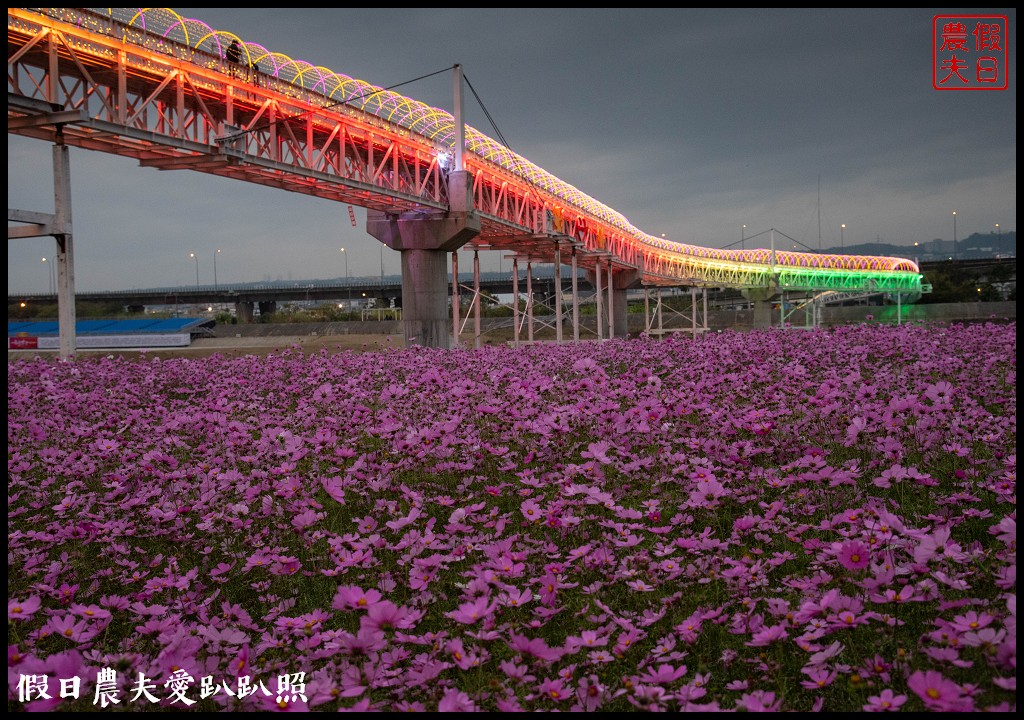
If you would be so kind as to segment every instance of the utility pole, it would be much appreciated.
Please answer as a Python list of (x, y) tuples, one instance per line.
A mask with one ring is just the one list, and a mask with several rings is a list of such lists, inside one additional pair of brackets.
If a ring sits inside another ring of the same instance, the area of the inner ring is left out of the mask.
[(818, 230), (818, 251), (821, 252), (821, 243), (822, 239), (821, 232), (821, 204), (820, 181), (820, 173), (818, 176), (818, 193), (817, 208)]

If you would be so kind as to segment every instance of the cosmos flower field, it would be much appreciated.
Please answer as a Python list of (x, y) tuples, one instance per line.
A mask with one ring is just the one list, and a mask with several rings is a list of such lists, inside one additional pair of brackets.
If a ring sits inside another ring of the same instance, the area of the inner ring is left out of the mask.
[(723, 332), (701, 336), (447, 351), (421, 348), (305, 354), (298, 347), (263, 357), (18, 359), (8, 363), (8, 710), (556, 711), (1016, 711), (1016, 323), (968, 325), (855, 325), (830, 330)]

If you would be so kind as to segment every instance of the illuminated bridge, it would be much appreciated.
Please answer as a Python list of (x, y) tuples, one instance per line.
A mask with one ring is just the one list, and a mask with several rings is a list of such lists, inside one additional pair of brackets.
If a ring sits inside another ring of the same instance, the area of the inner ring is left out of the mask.
[[(229, 63), (225, 52), (234, 35), (165, 9), (8, 8), (8, 132), (53, 142), (56, 152), (68, 145), (135, 158), (141, 165), (166, 170), (186, 168), (367, 208), (367, 232), (402, 254), (403, 293), (412, 334), (428, 345), (447, 345), (450, 332), (447, 295), (438, 285), (448, 279), (447, 253), (456, 267), (459, 247), (511, 253), (517, 262), (565, 264), (588, 272), (602, 298), (602, 277), (607, 293), (608, 336), (617, 335), (611, 323), (625, 311), (625, 289), (643, 286), (688, 286), (692, 288), (739, 288), (763, 304), (784, 291), (894, 292), (914, 301), (922, 290), (922, 276), (915, 262), (901, 258), (806, 253), (767, 249), (714, 249), (657, 238), (634, 227), (625, 217), (461, 121), (462, 79), (460, 66), (453, 67), (454, 113), (447, 112), (311, 63), (286, 56), (241, 38), (242, 63)], [(67, 169), (54, 154), (56, 215), (9, 210), (9, 220), (28, 224), (19, 234), (9, 228), (9, 237), (56, 236), (62, 291), (74, 282), (70, 251), (70, 217), (61, 214)], [(409, 313), (410, 296), (422, 310)]]

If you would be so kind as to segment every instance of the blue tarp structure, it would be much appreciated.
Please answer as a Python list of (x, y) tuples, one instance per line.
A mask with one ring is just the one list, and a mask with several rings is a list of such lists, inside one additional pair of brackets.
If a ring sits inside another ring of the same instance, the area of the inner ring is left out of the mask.
[[(93, 319), (76, 321), (76, 335), (110, 335), (198, 333), (201, 328), (213, 326), (214, 321), (203, 318), (158, 318), (144, 319), (106, 320)], [(59, 335), (59, 321), (8, 321), (8, 336), (28, 335), (42, 337)]]

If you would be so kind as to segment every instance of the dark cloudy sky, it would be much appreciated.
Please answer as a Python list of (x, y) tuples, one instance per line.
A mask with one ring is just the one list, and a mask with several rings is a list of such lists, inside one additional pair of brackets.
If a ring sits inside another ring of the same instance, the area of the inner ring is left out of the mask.
[[(613, 209), (645, 232), (686, 243), (723, 247), (772, 227), (812, 248), (839, 245), (841, 222), (846, 245), (879, 240), (912, 248), (913, 242), (953, 237), (953, 210), (957, 210), (957, 235), (1016, 229), (1016, 40), (1015, 8), (803, 10), (775, 9), (265, 9), (175, 8), (179, 12), (278, 52), (386, 88), (459, 64), (484, 107), (468, 92), (466, 122), (493, 138), (500, 133), (515, 152)], [(380, 275), (381, 245), (365, 233), (361, 209), (353, 228), (345, 205), (187, 171), (165, 172), (138, 167), (132, 160), (71, 148), (77, 288), (83, 291), (194, 284), (196, 267), (189, 253), (198, 253), (201, 284), (212, 284), (215, 248), (219, 283), (344, 277), (344, 246), (350, 275)], [(933, 16), (1006, 14), (1009, 27), (1008, 91), (951, 92), (933, 90)], [(49, 144), (9, 135), (9, 208), (53, 211)], [(48, 290), (49, 277), (40, 258), (53, 256), (52, 238), (9, 241), (9, 293)], [(445, 73), (395, 89), (413, 99), (452, 111), (452, 75)], [(398, 273), (398, 257), (384, 249), (385, 273)], [(483, 270), (499, 269), (497, 254), (483, 255)]]

